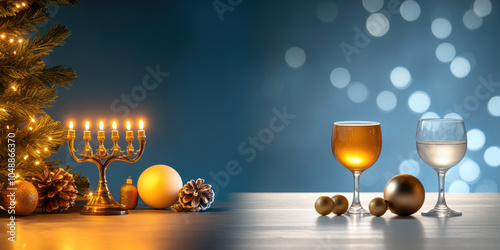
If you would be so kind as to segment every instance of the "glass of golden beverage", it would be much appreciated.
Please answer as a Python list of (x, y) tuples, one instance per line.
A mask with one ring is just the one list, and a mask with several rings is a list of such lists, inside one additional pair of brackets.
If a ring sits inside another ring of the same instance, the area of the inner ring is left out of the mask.
[(380, 123), (368, 121), (343, 121), (339, 122), (335, 122), (333, 126), (332, 138), (331, 142), (333, 154), (340, 164), (352, 172), (354, 179), (354, 184), (353, 199), (350, 207), (347, 213), (357, 215), (371, 215), (368, 211), (364, 209), (360, 203), (359, 194), (360, 176), (363, 171), (371, 167), (377, 160), (380, 154), (382, 147), (382, 136)]

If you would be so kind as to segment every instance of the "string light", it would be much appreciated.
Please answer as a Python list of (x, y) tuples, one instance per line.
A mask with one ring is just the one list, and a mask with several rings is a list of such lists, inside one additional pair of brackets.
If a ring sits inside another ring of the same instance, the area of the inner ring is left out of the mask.
[(52, 137), (48, 137), (49, 140), (52, 140)]
[(35, 122), (35, 120), (32, 116), (31, 118), (31, 121), (34, 122)]
[(31, 127), (28, 128), (32, 131), (34, 129)]
[(46, 148), (44, 148), (44, 151), (48, 151), (48, 149)]
[(40, 154), (40, 151), (38, 150), (35, 151), (39, 154)]
[(3, 34), (1, 35), (0, 36), (3, 40), (6, 36), (5, 35), (5, 34)]
[(24, 155), (24, 160), (26, 160), (29, 156), (27, 154), (25, 157)]
[(37, 165), (39, 165), (39, 162), (37, 161), (34, 163)]
[(21, 42), (24, 40), (20, 39), (18, 41), (19, 43), (23, 43)]
[(10, 129), (9, 125), (5, 126), (8, 128), (6, 129)]
[(6, 111), (3, 107), (2, 110), (3, 112), (7, 112)]
[(26, 5), (24, 2), (20, 4), (23, 6), (24, 8)]
[(17, 91), (17, 87), (14, 85), (12, 85), (11, 88), (15, 91)]
[(14, 41), (14, 39), (12, 38), (8, 41), (11, 43), (15, 42)]

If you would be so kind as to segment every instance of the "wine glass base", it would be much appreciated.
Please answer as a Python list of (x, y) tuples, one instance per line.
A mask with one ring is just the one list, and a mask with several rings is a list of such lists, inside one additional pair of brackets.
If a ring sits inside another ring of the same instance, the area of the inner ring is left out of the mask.
[(447, 207), (443, 209), (433, 208), (427, 211), (420, 213), (424, 216), (441, 217), (448, 217), (461, 216), (462, 214), (462, 212), (448, 208), (449, 207)]
[(352, 207), (348, 209), (347, 214), (350, 215), (359, 215), (364, 216), (371, 215), (371, 213), (363, 208), (361, 207), (354, 208)]

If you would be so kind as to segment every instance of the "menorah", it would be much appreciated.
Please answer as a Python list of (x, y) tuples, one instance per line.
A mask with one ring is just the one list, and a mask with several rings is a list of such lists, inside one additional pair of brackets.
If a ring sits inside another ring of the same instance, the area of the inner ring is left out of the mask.
[[(127, 149), (124, 151), (118, 146), (119, 136), (118, 130), (116, 130), (116, 123), (113, 121), (113, 128), (111, 138), (114, 144), (111, 149), (106, 149), (104, 145), (105, 137), (102, 120), (100, 123), (100, 129), (97, 136), (99, 146), (95, 155), (89, 143), (91, 139), (89, 128), (89, 122), (86, 123), (83, 139), (85, 143), (82, 154), (74, 149), (75, 132), (72, 121), (70, 124), (70, 128), (68, 131), (68, 142), (69, 150), (74, 160), (79, 163), (88, 162), (92, 162), (96, 164), (99, 170), (99, 181), (98, 186), (92, 198), (79, 214), (86, 215), (124, 215), (129, 213), (125, 207), (114, 200), (108, 188), (106, 178), (106, 170), (109, 164), (114, 161), (124, 161), (130, 163), (135, 163), (140, 159), (144, 151), (146, 140), (145, 132), (143, 129), (142, 119), (139, 124), (138, 137), (140, 144), (139, 150), (135, 151), (132, 142), (134, 139), (133, 131), (130, 131), (130, 122), (127, 122), (126, 140), (128, 143)], [(83, 157), (79, 159), (76, 154)]]

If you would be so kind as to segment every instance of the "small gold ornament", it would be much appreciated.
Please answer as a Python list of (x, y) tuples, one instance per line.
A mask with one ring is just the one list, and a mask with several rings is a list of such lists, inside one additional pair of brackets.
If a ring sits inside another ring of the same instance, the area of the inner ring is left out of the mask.
[(323, 215), (327, 215), (332, 212), (333, 206), (334, 208), (334, 204), (333, 199), (327, 196), (322, 196), (318, 198), (315, 203), (315, 209), (319, 214)]
[(389, 180), (385, 187), (384, 194), (384, 199), (387, 201), (390, 211), (398, 215), (403, 216), (407, 216), (412, 214), (418, 211), (421, 207), (425, 199), (425, 191), (423, 186), (419, 180), (415, 177), (411, 175), (405, 174), (401, 174), (395, 176)]
[(336, 195), (332, 197), (334, 204), (332, 211), (333, 213), (337, 215), (341, 215), (345, 213), (348, 209), (348, 201), (346, 197), (342, 195)]
[(135, 209), (137, 205), (138, 201), (138, 190), (136, 186), (132, 184), (132, 180), (130, 175), (126, 181), (126, 184), (122, 185), (120, 189), (120, 203), (126, 207), (126, 209)]
[(384, 215), (387, 210), (387, 203), (383, 198), (377, 197), (373, 199), (372, 199), (370, 203), (369, 204), (369, 210), (372, 215), (379, 217), (383, 215)]

